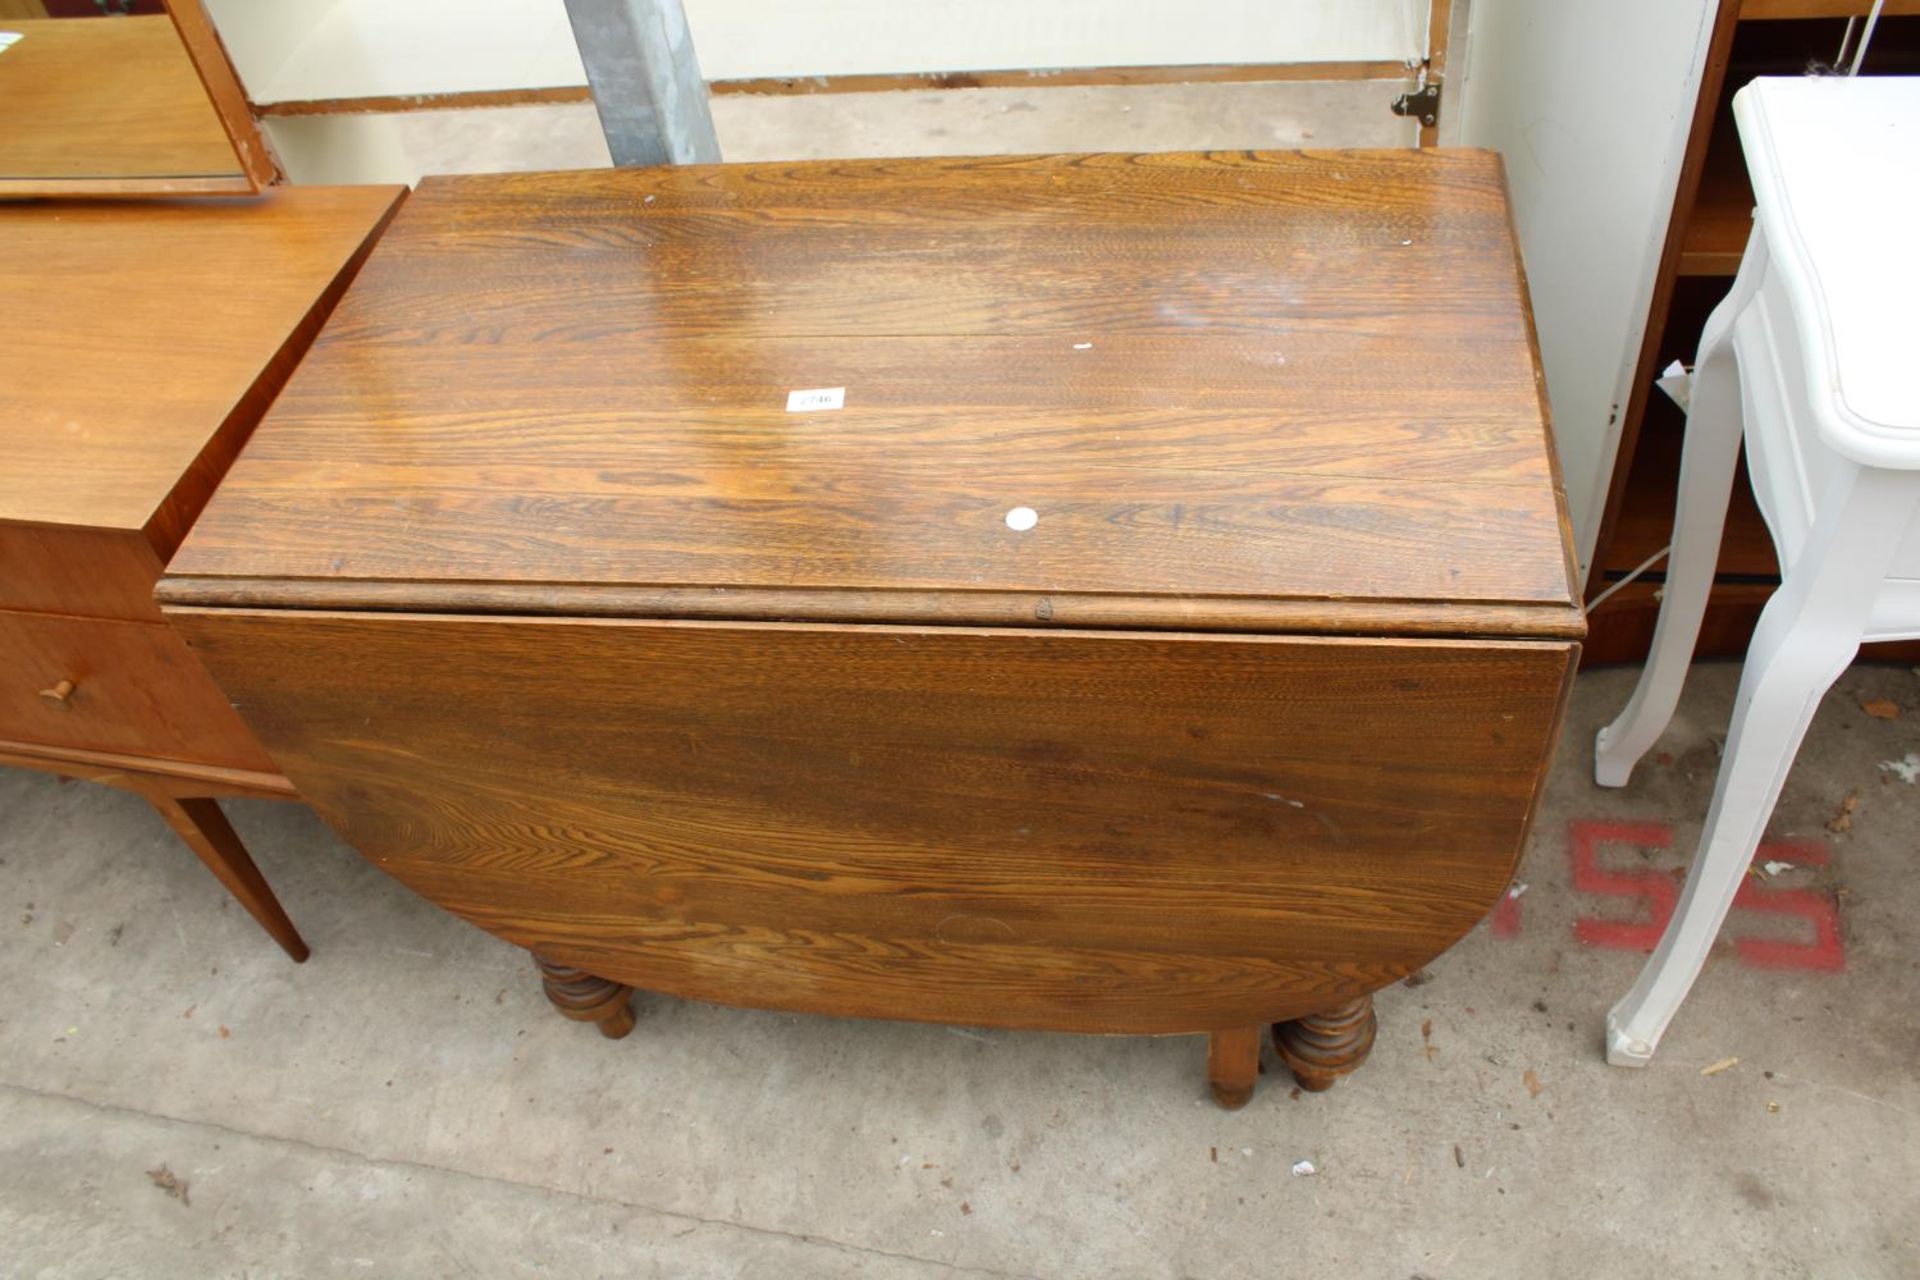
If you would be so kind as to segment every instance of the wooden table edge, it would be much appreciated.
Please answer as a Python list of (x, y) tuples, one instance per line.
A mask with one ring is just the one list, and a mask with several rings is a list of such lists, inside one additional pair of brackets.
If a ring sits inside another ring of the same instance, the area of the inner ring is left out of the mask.
[(1586, 632), (1584, 614), (1575, 601), (1497, 601), (1470, 603), (1409, 600), (1320, 599), (856, 588), (798, 588), (552, 583), (406, 582), (343, 579), (265, 579), (167, 575), (154, 593), (164, 611), (269, 610), (753, 622), (786, 622), (1111, 631), (1192, 631), (1324, 635), (1382, 635), (1580, 640)]
[(0, 739), (0, 765), (50, 772), (76, 779), (116, 786), (143, 794), (154, 793), (176, 797), (228, 796), (280, 800), (298, 799), (293, 784), (282, 775), (239, 768)]

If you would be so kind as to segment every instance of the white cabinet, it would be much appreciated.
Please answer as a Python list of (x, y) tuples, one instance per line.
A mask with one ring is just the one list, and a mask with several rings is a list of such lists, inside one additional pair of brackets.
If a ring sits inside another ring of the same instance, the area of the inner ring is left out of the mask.
[(1460, 143), (1498, 149), (1505, 158), (1518, 232), (1528, 273), (1582, 576), (1589, 568), (1620, 435), (1620, 421), (1631, 388), (1717, 9), (1716, 0), (1472, 0), (1465, 51), (1454, 51), (1447, 109), (1456, 112)]

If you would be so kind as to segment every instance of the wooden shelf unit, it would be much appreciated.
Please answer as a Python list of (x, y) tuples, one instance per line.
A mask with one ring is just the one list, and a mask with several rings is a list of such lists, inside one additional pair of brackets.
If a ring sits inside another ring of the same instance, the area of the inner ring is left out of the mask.
[[(1592, 600), (1662, 548), (1670, 537), (1685, 418), (1652, 384), (1674, 359), (1691, 365), (1705, 318), (1725, 293), (1742, 257), (1751, 226), (1753, 197), (1730, 108), (1732, 93), (1758, 75), (1795, 75), (1834, 59), (1849, 17), (1869, 12), (1871, 0), (1723, 0), (1682, 177), (1632, 400), (1628, 404), (1588, 592)], [(1770, 538), (1741, 471), (1697, 652), (1701, 657), (1743, 654), (1760, 610), (1779, 580)], [(1650, 646), (1663, 574), (1656, 568), (1593, 609), (1583, 662), (1593, 665), (1643, 660)], [(1862, 68), (1862, 74), (1920, 73), (1920, 0), (1889, 0)], [(1911, 661), (1920, 656), (1920, 644), (1867, 647), (1870, 655)]]

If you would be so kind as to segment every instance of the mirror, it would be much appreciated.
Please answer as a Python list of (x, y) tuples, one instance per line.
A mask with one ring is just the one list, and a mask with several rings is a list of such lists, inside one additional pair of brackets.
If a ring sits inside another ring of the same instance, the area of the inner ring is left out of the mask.
[(246, 194), (278, 179), (278, 168), (253, 119), (241, 87), (199, 0), (0, 0), (0, 196)]

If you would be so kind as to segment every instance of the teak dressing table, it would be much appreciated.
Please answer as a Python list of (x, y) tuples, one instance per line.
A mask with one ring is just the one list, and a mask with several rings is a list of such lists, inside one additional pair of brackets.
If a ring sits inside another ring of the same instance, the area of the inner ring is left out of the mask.
[(1530, 323), (1496, 156), (1424, 152), (1116, 155), (746, 165), (428, 179), (410, 199), (175, 558), (160, 593), (167, 612), (308, 801), (374, 862), (438, 904), (533, 952), (561, 1012), (624, 1035), (632, 987), (728, 1003), (840, 1015), (1092, 1032), (1209, 1034), (1214, 1095), (1231, 1107), (1251, 1095), (1266, 1028), (1304, 1086), (1321, 1089), (1360, 1061), (1374, 1037), (1369, 993), (1427, 962), (1473, 926), (1504, 891), (1526, 836), (1582, 634)]
[(0, 201), (0, 762), (118, 785), (144, 796), (275, 940), (297, 961), (307, 949), (212, 797), (228, 795), (292, 799), (293, 790), (159, 611), (152, 594), (163, 565), (337, 298), (403, 189), (309, 187), (232, 200)]

